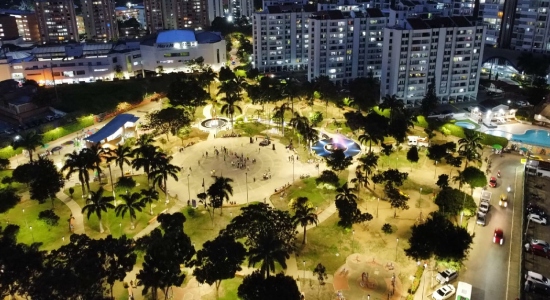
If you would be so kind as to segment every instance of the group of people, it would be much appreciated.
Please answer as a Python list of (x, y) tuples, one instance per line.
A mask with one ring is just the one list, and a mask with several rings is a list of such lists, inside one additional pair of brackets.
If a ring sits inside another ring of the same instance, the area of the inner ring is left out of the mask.
[(275, 193), (282, 191), (289, 187), (290, 187), (290, 183), (288, 183), (283, 186), (279, 188), (275, 188)]

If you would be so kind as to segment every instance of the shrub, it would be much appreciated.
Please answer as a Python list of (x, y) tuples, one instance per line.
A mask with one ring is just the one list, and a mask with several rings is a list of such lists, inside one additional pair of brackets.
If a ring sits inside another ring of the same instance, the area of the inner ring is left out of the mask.
[(54, 211), (51, 209), (49, 210), (45, 210), (40, 212), (38, 216), (38, 219), (41, 220), (50, 226), (55, 226), (58, 224), (60, 217), (56, 215)]
[(10, 187), (6, 187), (8, 188), (1, 189), (0, 192), (0, 213), (3, 213), (16, 206), (20, 200), (20, 196), (16, 194), (16, 190)]
[(196, 215), (196, 209), (191, 206), (187, 206), (186, 211), (187, 215), (192, 218), (194, 218)]
[(334, 186), (338, 185), (339, 179), (335, 172), (328, 170), (324, 170), (319, 177), (315, 179), (317, 185), (324, 183), (329, 184)]
[(131, 177), (120, 177), (117, 183), (117, 188), (120, 189), (126, 189), (128, 190), (134, 188), (136, 185), (136, 181)]
[(420, 265), (421, 266), (418, 266), (414, 276), (415, 277), (411, 286), (410, 291), (411, 294), (414, 294), (417, 290), (420, 284), (420, 281), (422, 277), (422, 275), (424, 271), (424, 266)]
[(10, 164), (10, 163), (9, 159), (1, 158), (0, 159), (0, 170), (4, 170), (9, 168)]
[(392, 224), (386, 223), (382, 225), (382, 231), (387, 234), (389, 234), (393, 233), (393, 229), (391, 225)]

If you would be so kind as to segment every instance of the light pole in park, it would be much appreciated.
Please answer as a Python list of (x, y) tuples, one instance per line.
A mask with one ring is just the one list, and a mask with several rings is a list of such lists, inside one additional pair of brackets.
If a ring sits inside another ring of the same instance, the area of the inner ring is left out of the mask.
[(188, 193), (188, 201), (190, 201), (190, 185), (189, 181), (190, 173), (188, 173), (187, 177)]
[(396, 247), (395, 258), (396, 263), (397, 261), (398, 248), (398, 244), (399, 240), (397, 237), (396, 242)]
[(247, 176), (247, 172), (245, 172), (245, 181), (246, 189), (247, 203), (247, 205), (249, 200), (248, 191), (248, 183)]
[(35, 241), (34, 236), (32, 229), (32, 226), (29, 226), (29, 230), (30, 230), (33, 243), (34, 245)]

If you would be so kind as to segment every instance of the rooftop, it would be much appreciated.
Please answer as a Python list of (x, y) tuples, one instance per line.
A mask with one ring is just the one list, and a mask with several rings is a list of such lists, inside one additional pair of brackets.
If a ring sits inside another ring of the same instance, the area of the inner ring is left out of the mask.
[(163, 31), (159, 33), (158, 33), (156, 41), (157, 44), (171, 43), (182, 42), (196, 42), (195, 33), (193, 30), (166, 30), (168, 31)]

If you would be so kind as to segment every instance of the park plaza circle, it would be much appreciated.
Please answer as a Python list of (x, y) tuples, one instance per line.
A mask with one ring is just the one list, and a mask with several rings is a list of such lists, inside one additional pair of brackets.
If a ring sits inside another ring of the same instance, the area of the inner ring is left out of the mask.
[(202, 127), (209, 128), (220, 128), (226, 125), (227, 123), (227, 121), (223, 119), (217, 118), (210, 118), (212, 119), (207, 119), (202, 121), (201, 124)]
[(335, 135), (331, 138), (326, 138), (318, 141), (312, 146), (312, 150), (318, 155), (324, 157), (329, 156), (333, 151), (338, 150), (343, 150), (346, 157), (353, 156), (357, 155), (360, 151), (360, 146), (354, 141), (342, 135)]

